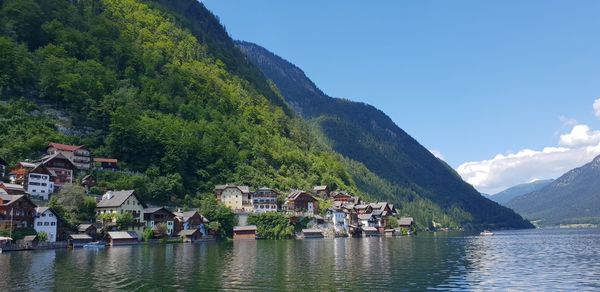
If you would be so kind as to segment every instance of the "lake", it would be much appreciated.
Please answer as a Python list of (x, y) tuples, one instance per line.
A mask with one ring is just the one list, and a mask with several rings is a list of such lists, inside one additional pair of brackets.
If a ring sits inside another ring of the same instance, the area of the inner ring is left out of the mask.
[(82, 249), (0, 253), (0, 291), (47, 290), (69, 291), (76, 290), (95, 291), (118, 290), (138, 291), (213, 290), (311, 290), (481, 290), (591, 290), (600, 291), (600, 229), (542, 229), (519, 231), (503, 231), (489, 237), (471, 236), (458, 233), (423, 233), (413, 237), (354, 239), (323, 239), (303, 240), (214, 242), (194, 244), (148, 245), (108, 248), (98, 251)]

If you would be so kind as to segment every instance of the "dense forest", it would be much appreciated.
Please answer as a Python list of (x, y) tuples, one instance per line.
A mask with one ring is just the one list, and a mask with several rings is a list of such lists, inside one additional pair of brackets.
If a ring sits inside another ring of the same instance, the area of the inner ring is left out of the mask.
[[(327, 128), (308, 123), (292, 110), (273, 82), (266, 79), (261, 71), (242, 54), (215, 17), (200, 2), (193, 0), (168, 1), (164, 0), (1, 0), (0, 5), (0, 156), (13, 164), (21, 160), (38, 158), (49, 141), (87, 145), (95, 155), (119, 158), (123, 172), (96, 172), (100, 186), (95, 190), (135, 188), (143, 199), (153, 204), (192, 204), (211, 191), (215, 184), (231, 182), (253, 186), (268, 186), (283, 190), (294, 188), (307, 189), (316, 184), (327, 184), (333, 189), (344, 189), (366, 198), (384, 199), (402, 205), (406, 214), (414, 216), (425, 228), (433, 221), (449, 226), (457, 226), (472, 222), (480, 224), (497, 224), (501, 227), (522, 227), (527, 225), (516, 216), (492, 213), (487, 218), (472, 217), (461, 204), (446, 208), (420, 194), (428, 190), (391, 183), (369, 165), (341, 151), (347, 158), (333, 151)], [(450, 203), (455, 200), (449, 195), (446, 199)]]
[(463, 181), (457, 173), (445, 163), (438, 159), (400, 128), (383, 112), (370, 105), (327, 96), (307, 77), (301, 69), (280, 57), (257, 45), (246, 42), (237, 42), (238, 45), (246, 54), (277, 86), (292, 108), (312, 125), (335, 151), (351, 159), (362, 163), (379, 178), (379, 185), (387, 185), (386, 189), (402, 202), (400, 209), (405, 213), (416, 214), (419, 218), (423, 213), (437, 216), (428, 217), (427, 221), (449, 218), (453, 221), (463, 223), (470, 222), (479, 226), (486, 225), (491, 228), (520, 227), (531, 227), (530, 223), (523, 219), (513, 211), (483, 197), (471, 186)]

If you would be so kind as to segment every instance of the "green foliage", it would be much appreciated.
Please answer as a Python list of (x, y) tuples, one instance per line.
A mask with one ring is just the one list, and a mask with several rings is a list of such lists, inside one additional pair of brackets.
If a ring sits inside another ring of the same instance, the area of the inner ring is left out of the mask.
[(41, 232), (37, 232), (37, 236), (39, 241), (42, 242), (46, 242), (48, 239), (48, 234), (45, 232), (43, 231), (39, 231)]
[(134, 218), (132, 214), (128, 212), (123, 213), (119, 214), (116, 217), (116, 223), (119, 230), (125, 230), (129, 227), (134, 223)]
[(333, 205), (333, 201), (334, 200), (317, 198), (318, 203), (317, 210), (318, 214), (323, 215), (325, 215), (328, 209), (332, 207)]
[(257, 226), (257, 235), (259, 238), (274, 239), (287, 239), (294, 238), (295, 232), (294, 234), (295, 229), (288, 217), (280, 213), (274, 212), (264, 212), (266, 213), (252, 214), (248, 217), (248, 224)]
[(219, 232), (222, 237), (233, 237), (233, 227), (237, 225), (238, 221), (237, 217), (232, 210), (217, 202), (213, 195), (208, 195), (203, 197), (200, 201), (200, 213), (207, 218), (211, 222), (207, 225), (209, 229), (215, 232)]
[(388, 218), (387, 216), (387, 228), (395, 228), (399, 227), (399, 222), (397, 218), (393, 216), (389, 216)]
[(154, 234), (153, 230), (150, 228), (145, 228), (142, 235), (143, 239), (144, 242), (148, 242), (153, 238)]
[(89, 197), (85, 195), (85, 189), (79, 185), (71, 184), (66, 184), (59, 192), (51, 197), (48, 206), (54, 210), (72, 226), (93, 221), (95, 218), (96, 201), (94, 197)]

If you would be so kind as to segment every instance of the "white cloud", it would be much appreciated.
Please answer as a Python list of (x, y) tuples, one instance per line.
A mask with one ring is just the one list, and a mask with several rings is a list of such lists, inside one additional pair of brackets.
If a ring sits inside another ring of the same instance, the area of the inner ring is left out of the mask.
[(445, 159), (444, 156), (441, 151), (440, 151), (436, 149), (430, 149), (429, 151), (436, 157), (441, 160), (444, 160)]
[(572, 147), (583, 146), (597, 145), (600, 141), (600, 131), (595, 131), (591, 130), (589, 126), (581, 124), (583, 125), (575, 125), (572, 129), (570, 133), (564, 134), (560, 136), (559, 144), (563, 146), (568, 146)]
[[(493, 194), (515, 185), (540, 179), (557, 178), (572, 169), (588, 163), (600, 154), (600, 131), (591, 129), (588, 125), (579, 124), (573, 119), (561, 117), (561, 122), (566, 126), (572, 126), (571, 131), (560, 136), (558, 143), (559, 147), (547, 147), (541, 150), (524, 149), (515, 153), (499, 154), (489, 160), (466, 162), (458, 167), (457, 171), (465, 181), (471, 184), (481, 192)], [(600, 98), (593, 105), (596, 115), (600, 118)]]
[(480, 191), (493, 194), (515, 185), (540, 179), (556, 178), (570, 170), (589, 162), (595, 157), (600, 154), (600, 144), (593, 146), (589, 146), (577, 148), (553, 147), (547, 147), (540, 151), (525, 149), (513, 154), (505, 155), (500, 154), (490, 160), (468, 162), (461, 165), (457, 168), (458, 173), (462, 176), (464, 180), (471, 184)]

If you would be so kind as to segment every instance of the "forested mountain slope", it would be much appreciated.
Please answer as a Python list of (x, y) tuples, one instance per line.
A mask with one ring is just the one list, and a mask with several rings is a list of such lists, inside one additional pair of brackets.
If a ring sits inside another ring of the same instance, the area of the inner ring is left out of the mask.
[(372, 171), (379, 176), (400, 187), (410, 189), (437, 204), (444, 210), (451, 210), (455, 208), (465, 211), (474, 223), (499, 227), (527, 227), (531, 225), (511, 210), (481, 196), (473, 187), (466, 183), (449, 167), (435, 157), (408, 134), (401, 129), (383, 112), (367, 104), (326, 96), (312, 81), (306, 77), (301, 69), (261, 47), (247, 42), (238, 42), (238, 46), (245, 52), (249, 59), (259, 67), (268, 78), (274, 81), (284, 97), (294, 110), (313, 123), (323, 132), (334, 150), (349, 158), (363, 163)]

